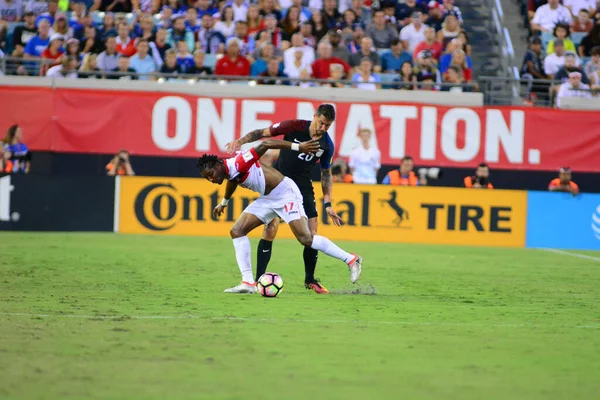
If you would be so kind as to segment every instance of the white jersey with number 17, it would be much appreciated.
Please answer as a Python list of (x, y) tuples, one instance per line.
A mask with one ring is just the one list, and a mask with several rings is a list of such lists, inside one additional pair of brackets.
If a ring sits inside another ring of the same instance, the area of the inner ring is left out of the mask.
[(244, 152), (240, 152), (234, 157), (224, 160), (225, 169), (228, 175), (227, 179), (232, 181), (245, 188), (257, 192), (262, 196), (265, 194), (266, 182), (263, 170), (259, 162), (260, 157), (254, 148), (252, 148)]

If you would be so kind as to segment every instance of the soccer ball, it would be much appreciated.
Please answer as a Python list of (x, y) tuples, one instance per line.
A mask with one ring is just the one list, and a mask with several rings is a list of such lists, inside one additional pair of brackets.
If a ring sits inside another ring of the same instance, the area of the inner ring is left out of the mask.
[(258, 291), (262, 296), (267, 297), (276, 297), (283, 289), (283, 280), (278, 274), (274, 273), (267, 272), (260, 277), (257, 282), (257, 287)]

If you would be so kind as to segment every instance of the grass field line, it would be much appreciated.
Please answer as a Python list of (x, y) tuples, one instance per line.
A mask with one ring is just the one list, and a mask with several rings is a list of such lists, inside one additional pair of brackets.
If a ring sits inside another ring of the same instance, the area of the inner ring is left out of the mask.
[(548, 248), (542, 248), (541, 250), (554, 253), (557, 254), (574, 257), (584, 259), (600, 262), (600, 257), (589, 256), (584, 254), (572, 253), (556, 249)]
[(536, 324), (486, 324), (451, 322), (442, 322), (398, 321), (373, 320), (369, 321), (361, 320), (315, 319), (271, 318), (220, 316), (176, 315), (93, 315), (71, 314), (18, 313), (2, 312), (0, 316), (17, 317), (46, 318), (65, 318), (86, 319), (109, 320), (124, 321), (129, 319), (140, 320), (182, 320), (189, 319), (213, 321), (224, 321), (257, 323), (270, 322), (279, 322), (333, 324), (395, 325), (416, 326), (437, 326), (460, 327), (472, 327), (513, 328), (557, 328), (580, 329), (600, 329), (600, 324), (596, 325), (558, 325)]

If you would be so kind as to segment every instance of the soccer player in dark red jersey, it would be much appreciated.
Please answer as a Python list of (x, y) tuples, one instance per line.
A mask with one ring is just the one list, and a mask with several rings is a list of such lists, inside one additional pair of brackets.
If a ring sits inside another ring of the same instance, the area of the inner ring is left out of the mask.
[[(239, 139), (227, 144), (226, 149), (230, 154), (239, 149), (242, 145), (256, 141), (263, 138), (283, 135), (285, 141), (292, 142), (291, 149), (282, 149), (274, 167), (285, 176), (291, 178), (298, 186), (303, 198), (304, 209), (307, 216), (310, 230), (314, 236), (317, 232), (318, 220), (317, 206), (310, 175), (314, 165), (319, 161), (321, 169), (321, 180), (325, 210), (335, 226), (342, 226), (342, 220), (331, 206), (333, 180), (331, 170), (331, 163), (334, 152), (334, 145), (327, 131), (335, 119), (335, 108), (330, 104), (321, 104), (315, 112), (313, 120), (288, 120), (277, 123), (268, 128), (255, 130)], [(257, 264), (256, 279), (266, 272), (272, 253), (272, 243), (276, 236), (280, 220), (276, 218), (265, 226), (257, 251)], [(305, 287), (321, 294), (325, 294), (329, 291), (314, 277), (318, 255), (318, 251), (305, 246), (303, 255), (305, 267)], [(299, 152), (299, 144), (311, 140), (317, 140), (319, 144), (319, 150), (312, 154)]]

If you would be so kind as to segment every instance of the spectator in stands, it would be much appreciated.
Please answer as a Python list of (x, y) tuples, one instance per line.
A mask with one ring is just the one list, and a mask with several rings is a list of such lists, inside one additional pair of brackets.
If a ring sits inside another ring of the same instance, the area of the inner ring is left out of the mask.
[(204, 65), (205, 63), (205, 53), (201, 50), (196, 50), (194, 53), (194, 65), (186, 73), (203, 76), (214, 74), (211, 68)]
[(5, 174), (11, 174), (14, 166), (11, 160), (10, 159), (12, 155), (9, 150), (6, 149), (2, 144), (2, 142), (0, 142), (0, 175)]
[(260, 52), (260, 58), (256, 59), (252, 64), (250, 70), (250, 76), (258, 76), (267, 70), (269, 61), (274, 57), (274, 48), (273, 44), (269, 42), (266, 42), (261, 45)]
[(136, 30), (136, 36), (140, 39), (144, 39), (150, 42), (154, 41), (156, 32), (153, 19), (151, 15), (142, 15), (139, 25)]
[[(51, 27), (54, 23), (54, 21), (55, 17), (59, 10), (58, 9), (58, 0), (48, 0), (47, 4), (45, 7), (45, 11), (39, 14), (38, 15), (37, 13), (38, 17), (35, 23), (39, 25), (39, 22), (43, 19), (47, 19), (50, 24)], [(37, 10), (37, 7), (35, 7), (34, 12), (36, 8)]]
[(81, 52), (85, 54), (86, 53), (91, 53), (98, 54), (104, 51), (105, 47), (102, 41), (98, 36), (98, 32), (96, 26), (84, 27), (84, 35), (81, 40), (82, 46)]
[(571, 24), (572, 20), (571, 13), (568, 8), (560, 4), (559, 0), (548, 0), (548, 4), (543, 5), (538, 8), (537, 9), (531, 23), (531, 28), (533, 31), (552, 32), (557, 23), (562, 23)]
[(449, 42), (457, 38), (461, 31), (460, 23), (456, 14), (452, 12), (446, 14), (442, 28), (437, 34), (437, 40), (442, 43), (442, 47), (446, 47)]
[(265, 24), (264, 20), (260, 14), (258, 6), (255, 4), (250, 4), (248, 7), (247, 18), (248, 34), (253, 37), (255, 37), (257, 33), (265, 28)]
[(437, 67), (435, 60), (429, 50), (422, 50), (418, 55), (416, 59), (416, 64), (414, 70), (414, 72), (417, 76), (418, 81), (422, 81), (431, 78), (437, 83), (441, 83), (441, 76), (440, 72)]
[(4, 151), (10, 153), (10, 160), (12, 164), (12, 173), (29, 173), (31, 166), (31, 154), (27, 146), (22, 141), (22, 131), (19, 125), (16, 124), (9, 127), (5, 137), (2, 141), (4, 145)]
[(312, 34), (316, 39), (318, 44), (324, 36), (328, 33), (329, 29), (325, 21), (322, 11), (316, 9), (312, 14), (310, 22), (312, 26)]
[(106, 166), (107, 176), (115, 176), (117, 175), (122, 176), (131, 176), (136, 175), (131, 165), (130, 159), (130, 155), (128, 151), (123, 149), (118, 152)]
[(168, 35), (167, 30), (163, 28), (159, 28), (156, 33), (155, 41), (149, 43), (150, 48), (152, 57), (153, 57), (158, 68), (163, 64), (165, 56), (167, 50), (171, 49), (171, 47), (166, 41)]
[(201, 24), (200, 19), (198, 15), (198, 10), (194, 7), (190, 7), (186, 10), (185, 17), (185, 24), (186, 28), (190, 30), (194, 34), (196, 34), (201, 28)]
[(31, 39), (37, 35), (37, 29), (35, 25), (35, 14), (31, 11), (27, 11), (24, 15), (24, 23), (15, 27), (12, 38), (13, 49), (19, 49), (22, 54), (26, 45)]
[(137, 80), (137, 76), (135, 75), (136, 71), (130, 67), (130, 58), (124, 55), (121, 55), (118, 60), (118, 64), (116, 68), (110, 71), (110, 73), (106, 75), (106, 79), (121, 80)]
[(334, 182), (353, 183), (353, 177), (349, 172), (348, 174), (349, 169), (348, 165), (342, 158), (338, 158), (333, 161), (331, 168), (332, 176)]
[(157, 28), (169, 29), (172, 27), (172, 23), (173, 11), (170, 7), (164, 5), (161, 9), (160, 16), (160, 20), (156, 23)]
[(575, 196), (579, 194), (579, 188), (577, 184), (572, 181), (572, 175), (570, 167), (563, 167), (559, 169), (559, 177), (552, 180), (549, 185), (548, 190), (554, 192), (566, 192), (571, 193)]
[(298, 33), (300, 30), (300, 19), (301, 9), (297, 6), (292, 5), (287, 11), (285, 16), (281, 22), (282, 34), (282, 40), (290, 41), (292, 35)]
[(339, 81), (344, 80), (345, 74), (345, 70), (343, 64), (330, 64), (329, 69), (329, 74), (327, 78), (330, 82), (321, 84), (323, 87), (340, 88), (345, 88), (349, 86), (344, 83)]
[(26, 2), (25, 3), (25, 11), (29, 11), (33, 12), (36, 17), (44, 13), (48, 12), (48, 5), (49, 3), (43, 0), (31, 0)]
[(362, 40), (365, 36), (365, 33), (362, 27), (358, 24), (356, 24), (353, 28), (353, 37), (352, 41), (349, 42), (347, 46), (351, 55), (360, 53), (360, 48), (361, 48), (360, 44)]
[(47, 71), (51, 67), (59, 64), (64, 53), (62, 46), (63, 46), (64, 40), (63, 36), (55, 33), (50, 37), (50, 41), (48, 46), (41, 54), (41, 60), (42, 64), (40, 68), (40, 76), (45, 76)]
[(162, 64), (160, 69), (160, 73), (164, 74), (168, 74), (172, 78), (178, 75), (183, 72), (177, 64), (177, 53), (175, 49), (168, 49), (165, 53), (164, 63)]
[(66, 39), (73, 37), (74, 32), (72, 27), (69, 27), (66, 14), (62, 13), (57, 13), (54, 23), (50, 31), (51, 36), (56, 33), (62, 35)]
[(465, 30), (463, 29), (462, 28), (457, 38), (458, 40), (462, 41), (463, 45), (462, 46), (462, 50), (467, 54), (465, 55), (471, 56), (472, 52), (472, 48), (470, 44), (469, 43), (469, 39), (467, 34)]
[(591, 52), (592, 48), (596, 46), (600, 46), (600, 23), (596, 23), (596, 24), (588, 34), (582, 40), (578, 48), (578, 54), (582, 57), (587, 57), (591, 56)]
[[(131, 0), (133, 13), (146, 13), (152, 15), (158, 13), (160, 5), (160, 0)], [(146, 38), (147, 40), (150, 38)]]
[(597, 4), (597, 0), (563, 0), (563, 5), (568, 8), (571, 13), (573, 17), (577, 16), (580, 11), (583, 10), (587, 11), (591, 13), (595, 13)]
[[(444, 54), (440, 58), (439, 66), (440, 70), (445, 71), (452, 62), (452, 60), (455, 51), (463, 48), (463, 43), (461, 39), (457, 38), (447, 44)], [(465, 56), (467, 65), (470, 68), (472, 68), (472, 59), (467, 55)]]
[(177, 63), (182, 73), (186, 73), (194, 65), (194, 61), (193, 56), (189, 51), (186, 41), (180, 40), (177, 44)]
[(399, 82), (399, 84), (395, 85), (396, 88), (402, 90), (415, 90), (416, 88), (417, 76), (413, 68), (412, 62), (405, 61), (402, 65), (398, 78), (393, 81), (395, 82)]
[(271, 58), (268, 62), (266, 70), (259, 75), (260, 79), (258, 81), (259, 84), (266, 85), (288, 85), (287, 80), (283, 79), (287, 77), (281, 70), (281, 64), (277, 58)]
[(456, 19), (457, 18), (459, 23), (461, 24), (463, 23), (462, 14), (459, 8), (460, 7), (455, 6), (454, 1), (455, 0), (443, 0), (443, 17), (445, 18), (447, 15), (452, 14), (456, 15)]
[(409, 156), (406, 156), (402, 158), (401, 164), (399, 169), (395, 169), (389, 172), (383, 180), (382, 183), (383, 184), (402, 186), (417, 186), (426, 185), (427, 181), (425, 177), (420, 178), (413, 172), (414, 166), (414, 162), (413, 158)]
[(569, 75), (568, 81), (560, 85), (557, 96), (556, 101), (556, 105), (558, 108), (562, 108), (562, 100), (566, 97), (571, 97), (592, 98), (591, 94), (589, 91), (590, 88), (589, 85), (582, 83), (582, 74), (579, 72), (570, 72)]
[(477, 168), (474, 176), (468, 176), (464, 178), (464, 184), (465, 188), (477, 188), (492, 189), (494, 188), (492, 184), (489, 180), (490, 171), (489, 170), (489, 166), (485, 163), (480, 163)]
[(392, 40), (391, 44), (391, 50), (384, 53), (381, 57), (381, 66), (383, 71), (387, 73), (400, 72), (401, 66), (406, 62), (412, 63), (412, 56), (409, 52), (404, 49), (403, 42), (396, 38)]
[(354, 148), (350, 156), (349, 165), (350, 171), (352, 175), (352, 182), (360, 184), (377, 184), (377, 174), (381, 166), (381, 153), (377, 148), (372, 145), (372, 132), (368, 129), (361, 129), (358, 134), (360, 141), (359, 147)]
[(322, 11), (324, 19), (324, 22), (328, 29), (333, 29), (340, 20), (341, 19), (341, 15), (338, 9), (336, 0), (323, 0), (323, 7)]
[[(464, 51), (460, 49), (456, 49), (452, 54), (452, 58), (449, 64), (457, 66), (461, 69), (461, 75), (464, 79), (467, 83), (472, 81), (472, 71), (469, 67), (466, 60), (466, 55)], [(440, 68), (440, 73), (445, 74), (449, 68), (449, 65), (447, 69), (444, 65), (445, 70)]]
[(300, 30), (300, 34), (302, 37), (304, 45), (310, 47), (314, 50), (317, 46), (317, 39), (312, 33), (313, 27), (311, 23), (309, 22), (305, 22), (301, 24)]
[[(311, 62), (304, 61), (304, 54), (301, 49), (293, 47), (290, 49), (294, 51), (294, 58), (291, 62), (284, 65), (284, 72), (288, 77), (293, 78), (299, 78), (302, 71), (307, 71), (309, 76), (312, 74)], [(298, 84), (296, 83), (292, 83), (293, 85)], [(286, 52), (290, 50), (289, 48)]]
[(152, 74), (156, 72), (158, 68), (154, 59), (149, 53), (149, 45), (147, 39), (139, 39), (137, 43), (137, 51), (135, 55), (129, 60), (130, 66), (138, 75), (138, 79), (143, 80), (149, 80), (152, 76)]
[(275, 14), (268, 14), (265, 18), (265, 27), (264, 31), (265, 31), (269, 34), (271, 43), (277, 48), (281, 49), (283, 43), (283, 39), (282, 30), (278, 26), (278, 21), (276, 18)]
[(214, 25), (214, 29), (222, 34), (225, 39), (233, 36), (235, 32), (235, 28), (234, 14), (233, 10), (231, 6), (225, 6), (220, 14), (220, 20)]
[(473, 90), (469, 87), (464, 87), (463, 85), (465, 82), (464, 76), (464, 72), (460, 65), (456, 65), (452, 64), (454, 65), (450, 65), (448, 69), (444, 75), (444, 81), (447, 85), (442, 86), (441, 91), (446, 91), (455, 93), (466, 92), (470, 92)]
[[(178, 42), (182, 40), (186, 42), (188, 48), (188, 52), (194, 50), (195, 46), (194, 35), (192, 31), (185, 26), (185, 17), (182, 15), (176, 15), (173, 21), (173, 27), (167, 31), (167, 42), (172, 48), (176, 47)], [(208, 17), (203, 17), (202, 22), (204, 28), (207, 18), (210, 25), (213, 25), (209, 15)], [(198, 34), (198, 37), (202, 45), (205, 45), (202, 42), (205, 37), (201, 38), (201, 30)]]
[(371, 90), (373, 91), (381, 88), (380, 82), (380, 78), (378, 74), (373, 73), (373, 63), (369, 57), (362, 57), (359, 67), (358, 72), (353, 75), (352, 80), (354, 82), (354, 87), (364, 90)]
[(436, 33), (433, 27), (426, 27), (424, 32), (425, 40), (419, 43), (414, 50), (413, 55), (416, 59), (418, 53), (424, 50), (429, 50), (432, 54), (433, 58), (439, 61), (443, 51), (442, 43), (436, 40)]
[(568, 80), (569, 74), (572, 72), (578, 72), (582, 75), (581, 80), (584, 84), (589, 84), (589, 79), (582, 67), (577, 65), (577, 55), (573, 52), (566, 52), (564, 59), (564, 64), (557, 72), (554, 77), (554, 80), (559, 80), (563, 83)]
[(338, 25), (342, 31), (342, 42), (347, 43), (352, 42), (354, 35), (354, 26), (360, 25), (357, 21), (357, 17), (354, 11), (348, 9), (343, 12), (342, 18), (342, 22)]
[(81, 67), (78, 72), (78, 78), (85, 79), (101, 79), (103, 76), (102, 71), (99, 70), (97, 66), (97, 54), (89, 53), (84, 56)]
[(600, 46), (597, 46), (591, 49), (591, 60), (585, 64), (584, 69), (585, 74), (587, 75), (590, 80), (591, 85), (594, 90), (600, 86)]
[(427, 21), (427, 25), (433, 28), (435, 33), (436, 32), (442, 29), (442, 25), (444, 21), (443, 8), (436, 0), (431, 0), (428, 4), (429, 11)]
[(248, 5), (247, 5), (245, 0), (232, 0), (234, 1), (227, 4), (230, 4), (234, 12), (234, 21), (239, 22), (237, 21), (242, 21), (246, 22), (248, 10)]
[(78, 78), (78, 74), (77, 69), (79, 65), (79, 61), (71, 56), (61, 57), (61, 63), (50, 68), (46, 74), (47, 77), (57, 78), (76, 79)]
[(230, 38), (227, 42), (226, 49), (226, 53), (222, 58), (217, 61), (215, 69), (215, 75), (247, 76), (250, 74), (250, 63), (246, 58), (240, 55), (240, 46), (238, 38)]
[(119, 54), (116, 50), (116, 39), (114, 35), (109, 35), (105, 41), (105, 51), (101, 52), (98, 56), (97, 61), (98, 68), (103, 71), (110, 71), (116, 69), (118, 65)]
[(407, 0), (403, 3), (399, 3), (397, 7), (396, 13), (396, 17), (397, 23), (401, 26), (405, 27), (411, 23), (411, 17), (413, 23), (416, 14), (427, 14), (428, 10), (427, 6), (421, 2), (417, 2), (416, 0)]
[(363, 26), (368, 25), (371, 21), (372, 16), (371, 15), (371, 9), (365, 6), (365, 0), (351, 0), (351, 5), (350, 9), (357, 15), (357, 22), (362, 24)]
[[(302, 63), (310, 66), (314, 62), (315, 58), (315, 51), (311, 46), (304, 44), (302, 35), (298, 33), (291, 36), (291, 47), (283, 52), (284, 71), (287, 70), (292, 71), (297, 63), (296, 57), (297, 57), (296, 53), (300, 51), (302, 55)], [(286, 73), (291, 76), (287, 71)]]
[(247, 25), (246, 21), (237, 21), (235, 24), (236, 28), (235, 29), (235, 33), (233, 37), (238, 38), (241, 45), (241, 55), (247, 56), (250, 51), (250, 39), (248, 33)]
[(546, 54), (552, 54), (554, 51), (554, 42), (558, 39), (563, 40), (564, 47), (566, 51), (571, 51), (576, 52), (576, 48), (573, 42), (570, 38), (570, 29), (568, 25), (558, 23), (555, 27), (553, 33), (554, 38), (548, 43)]
[(411, 23), (407, 25), (401, 30), (399, 38), (404, 42), (404, 47), (413, 54), (417, 45), (425, 40), (425, 30), (427, 26), (422, 23), (422, 12), (414, 12), (411, 19)]
[(398, 38), (398, 32), (393, 24), (387, 23), (385, 17), (383, 10), (375, 10), (373, 14), (373, 23), (368, 26), (366, 30), (367, 36), (371, 37), (376, 48), (390, 48), (391, 41)]
[(7, 26), (7, 22), (21, 22), (23, 15), (23, 5), (21, 0), (4, 0), (0, 5), (0, 34)]
[(529, 48), (525, 54), (521, 70), (521, 74), (524, 78), (541, 79), (547, 79), (548, 77), (545, 72), (544, 67), (544, 55), (542, 51), (542, 42), (540, 38), (534, 35), (530, 40)]
[(116, 52), (127, 57), (130, 57), (135, 54), (136, 50), (136, 40), (130, 37), (130, 29), (127, 23), (119, 23), (117, 29), (117, 37), (115, 38), (116, 44)]
[(24, 58), (36, 58), (40, 57), (42, 53), (46, 48), (49, 45), (50, 39), (49, 33), (50, 29), (50, 24), (47, 19), (42, 19), (38, 24), (38, 34), (34, 37), (29, 40), (25, 47), (24, 52)]
[(350, 66), (342, 60), (336, 57), (331, 57), (332, 46), (327, 42), (321, 42), (318, 46), (318, 53), (319, 57), (312, 65), (313, 76), (318, 79), (325, 79), (329, 78), (330, 74), (330, 64), (341, 64), (344, 69), (344, 75), (348, 74), (350, 70)]
[(336, 57), (341, 59), (348, 63), (350, 62), (350, 53), (347, 47), (341, 44), (341, 35), (337, 29), (333, 29), (329, 31), (327, 38), (332, 47), (332, 57)]
[(259, 5), (260, 15), (261, 15), (266, 18), (267, 15), (272, 14), (275, 18), (278, 21), (282, 19), (282, 14), (274, 0), (263, 0)]
[(566, 51), (565, 52), (563, 41), (558, 38), (555, 43), (554, 53), (551, 54), (545, 57), (544, 62), (544, 69), (547, 76), (551, 79), (553, 79), (558, 70), (564, 65), (565, 61), (565, 57)]
[[(304, 5), (304, 1), (302, 0), (291, 0), (291, 4), (290, 7), (294, 6), (298, 8), (300, 12), (299, 19), (300, 23), (309, 21), (309, 20), (311, 16), (311, 11), (309, 7), (305, 7)], [(281, 0), (280, 4), (284, 9), (283, 13), (284, 17), (288, 14), (286, 13), (289, 12), (289, 7), (286, 6)], [(288, 8), (288, 10), (285, 10), (285, 8)]]
[(594, 25), (593, 21), (590, 18), (590, 12), (585, 9), (581, 9), (578, 14), (577, 18), (573, 20), (570, 28), (572, 32), (584, 32), (586, 33), (590, 32)]
[(355, 54), (350, 57), (350, 66), (355, 67), (359, 67), (362, 61), (365, 57), (370, 59), (373, 67), (373, 71), (379, 73), (381, 70), (381, 58), (374, 48), (372, 39), (369, 37), (364, 37), (361, 42), (361, 48), (359, 53)]
[(218, 8), (214, 7), (211, 3), (211, 0), (197, 0), (194, 4), (198, 11), (198, 13), (201, 18), (205, 15), (207, 14), (210, 16), (214, 15), (214, 14), (219, 12)]

